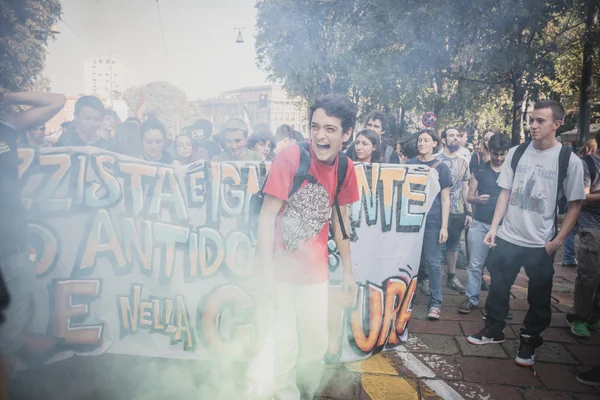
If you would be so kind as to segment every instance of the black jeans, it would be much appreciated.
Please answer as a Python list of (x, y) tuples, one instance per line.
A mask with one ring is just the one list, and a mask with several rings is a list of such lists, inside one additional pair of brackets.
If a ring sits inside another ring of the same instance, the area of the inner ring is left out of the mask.
[(522, 265), (529, 279), (527, 300), (529, 304), (529, 309), (524, 319), (521, 333), (532, 336), (538, 336), (549, 326), (552, 314), (551, 309), (551, 298), (554, 270), (553, 263), (555, 254), (547, 255), (545, 248), (529, 248), (515, 245), (499, 238), (495, 238), (497, 246), (493, 248), (488, 257), (487, 264), (491, 277), (490, 288), (485, 307), (486, 313), (486, 324), (494, 329), (503, 330), (506, 324), (505, 320), (509, 311), (510, 290)]

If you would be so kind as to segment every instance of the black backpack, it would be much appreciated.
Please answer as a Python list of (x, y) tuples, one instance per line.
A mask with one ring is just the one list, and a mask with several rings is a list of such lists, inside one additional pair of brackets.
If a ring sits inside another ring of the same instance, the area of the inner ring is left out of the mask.
[[(309, 174), (311, 159), (309, 142), (303, 142), (296, 145), (300, 148), (300, 160), (298, 168), (295, 174), (292, 186), (288, 195), (288, 199), (294, 195), (305, 181), (316, 182), (316, 179)], [(343, 237), (345, 240), (349, 238), (343, 223), (339, 204), (338, 203), (338, 196), (346, 176), (348, 165), (348, 158), (345, 153), (340, 151), (338, 154), (337, 185), (336, 193), (334, 199), (334, 206), (336, 210)], [(250, 231), (257, 239), (258, 227), (258, 221), (264, 200), (264, 196), (263, 189), (269, 176), (267, 176), (260, 191), (253, 195), (250, 201), (250, 212), (249, 219)]]
[[(555, 211), (555, 216), (554, 223), (555, 233), (554, 238), (558, 233), (558, 215), (566, 213), (567, 209), (567, 201), (564, 188), (564, 181), (567, 175), (570, 158), (572, 152), (572, 148), (563, 144), (559, 154), (559, 162), (558, 181), (556, 197), (556, 201), (557, 211)], [(513, 173), (513, 177), (514, 177), (518, 164), (521, 158), (531, 141), (526, 141), (517, 147), (511, 161), (511, 166)]]
[(590, 177), (590, 189), (594, 182), (597, 174), (595, 162), (594, 161), (591, 154), (589, 154), (584, 156), (582, 160), (587, 164), (588, 169)]

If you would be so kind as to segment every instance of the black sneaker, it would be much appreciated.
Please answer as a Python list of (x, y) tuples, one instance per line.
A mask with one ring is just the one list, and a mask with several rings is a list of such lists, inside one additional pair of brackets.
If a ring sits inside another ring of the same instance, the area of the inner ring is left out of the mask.
[(489, 291), (489, 286), (487, 282), (482, 278), (480, 290), (483, 291)]
[(467, 299), (459, 306), (458, 311), (459, 313), (464, 314), (468, 314), (472, 311), (478, 307), (474, 305), (469, 301), (471, 300)]
[(498, 343), (504, 343), (505, 339), (504, 331), (498, 332), (486, 326), (486, 327), (476, 334), (472, 335), (467, 338), (468, 342), (475, 345), (480, 345)]
[(521, 333), (520, 338), (520, 345), (515, 359), (515, 363), (520, 366), (529, 367), (535, 364), (535, 349), (543, 344), (543, 339), (539, 336), (532, 336)]
[(516, 364), (525, 367), (529, 367), (535, 364), (535, 348), (532, 346), (523, 342), (521, 342), (515, 361)]
[(590, 370), (585, 372), (579, 373), (576, 378), (579, 383), (590, 386), (594, 386), (596, 387), (600, 386), (600, 364)]

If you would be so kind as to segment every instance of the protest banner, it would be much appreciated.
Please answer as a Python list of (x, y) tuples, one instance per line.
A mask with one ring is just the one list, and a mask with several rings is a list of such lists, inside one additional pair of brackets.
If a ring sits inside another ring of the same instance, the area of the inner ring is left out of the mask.
[[(36, 292), (26, 339), (25, 364), (31, 366), (49, 363), (75, 354), (86, 355), (110, 353), (169, 358), (206, 359), (217, 357), (243, 357), (264, 334), (258, 329), (255, 309), (261, 269), (256, 260), (256, 237), (248, 230), (250, 197), (259, 190), (269, 170), (269, 163), (221, 163), (199, 162), (186, 166), (157, 164), (85, 147), (81, 148), (23, 149), (19, 151), (23, 201), (29, 212), (30, 253), (36, 264)], [(341, 264), (334, 240), (329, 240), (330, 298), (330, 345), (328, 359), (339, 362), (361, 359), (399, 343), (406, 335), (416, 283), (426, 211), (439, 190), (433, 171), (421, 166), (410, 165), (355, 164), (361, 200), (351, 206), (353, 271), (358, 284), (356, 296), (348, 302), (342, 300), (340, 285)]]

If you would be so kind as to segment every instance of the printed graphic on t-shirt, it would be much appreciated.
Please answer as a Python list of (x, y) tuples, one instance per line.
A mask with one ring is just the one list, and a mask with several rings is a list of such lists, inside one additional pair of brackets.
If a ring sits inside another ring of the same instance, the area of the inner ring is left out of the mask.
[[(539, 165), (534, 166), (522, 165), (517, 165), (517, 174), (531, 174), (525, 182), (518, 182), (511, 194), (510, 205), (517, 207), (525, 211), (533, 212), (542, 215), (546, 214), (546, 187), (553, 184), (557, 177), (557, 172), (553, 170), (548, 170)], [(533, 172), (531, 171), (533, 167)]]
[(11, 150), (9, 145), (4, 141), (0, 141), (0, 154), (10, 152)]
[(283, 214), (284, 240), (287, 250), (292, 251), (298, 248), (305, 243), (319, 234), (325, 223), (327, 223), (330, 212), (330, 200), (328, 192), (322, 184), (309, 182), (297, 191), (289, 200)]

